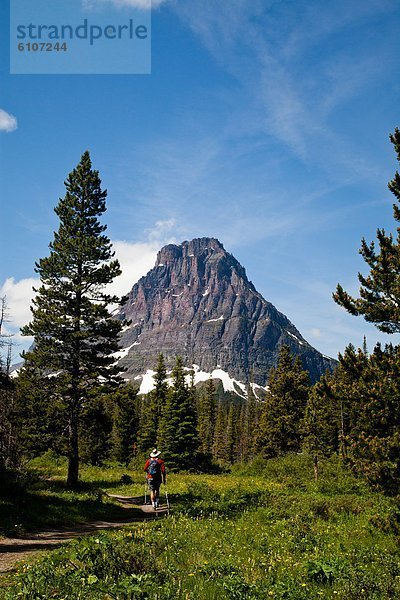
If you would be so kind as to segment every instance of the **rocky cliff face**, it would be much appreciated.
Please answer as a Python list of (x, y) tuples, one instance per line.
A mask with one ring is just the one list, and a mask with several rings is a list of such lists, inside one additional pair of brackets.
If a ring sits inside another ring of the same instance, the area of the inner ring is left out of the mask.
[(172, 366), (178, 354), (187, 365), (197, 364), (202, 371), (211, 372), (215, 369), (221, 369), (237, 380), (244, 382), (251, 380), (260, 385), (265, 385), (269, 369), (276, 364), (280, 347), (286, 343), (298, 355), (314, 380), (334, 365), (334, 361), (324, 356), (308, 344), (291, 322), (270, 303), (263, 298), (247, 278), (245, 270), (235, 258), (225, 250), (222, 244), (215, 238), (200, 238), (177, 245), (166, 245), (158, 254), (155, 267), (134, 285), (125, 304), (120, 310), (120, 317), (128, 319), (131, 323), (122, 334), (119, 361), (127, 370), (125, 377), (133, 379), (155, 366), (159, 352), (163, 352), (167, 365)]

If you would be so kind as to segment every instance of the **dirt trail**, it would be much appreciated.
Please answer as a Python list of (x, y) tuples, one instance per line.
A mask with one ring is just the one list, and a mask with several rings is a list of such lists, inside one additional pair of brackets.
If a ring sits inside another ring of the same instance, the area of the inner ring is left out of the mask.
[[(123, 521), (114, 522), (110, 521), (95, 521), (64, 528), (50, 530), (26, 534), (17, 538), (0, 538), (0, 573), (5, 573), (12, 570), (17, 562), (23, 561), (43, 551), (58, 547), (62, 544), (84, 535), (93, 535), (96, 531), (110, 529), (120, 528), (135, 522), (141, 521), (158, 516), (164, 516), (167, 512), (166, 507), (160, 507), (156, 514), (152, 511), (150, 511), (148, 506), (139, 505), (143, 499), (114, 495), (108, 495), (122, 504), (121, 505), (126, 508), (127, 516)], [(138, 507), (143, 512), (138, 517)]]

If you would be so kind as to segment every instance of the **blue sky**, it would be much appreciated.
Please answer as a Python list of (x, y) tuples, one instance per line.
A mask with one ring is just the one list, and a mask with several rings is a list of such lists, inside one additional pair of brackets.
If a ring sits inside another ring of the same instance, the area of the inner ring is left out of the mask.
[[(386, 186), (398, 165), (388, 135), (400, 122), (398, 110), (400, 92), (398, 31), (400, 27), (400, 8), (397, 0), (217, 0), (157, 0), (152, 9), (152, 71), (150, 75), (9, 75), (8, 3), (1, 3), (0, 142), (1, 248), (0, 295), (7, 295), (10, 313), (9, 331), (16, 331), (28, 319), (35, 260), (46, 255), (57, 221), (52, 209), (64, 192), (63, 181), (87, 148), (109, 194), (106, 223), (125, 272), (114, 288), (124, 294), (153, 264), (157, 249), (167, 242), (215, 235), (244, 266), (257, 289), (291, 319), (307, 340), (324, 354), (335, 356), (350, 342), (360, 346), (365, 333), (370, 348), (377, 340), (398, 342), (337, 307), (330, 297), (338, 282), (354, 294), (358, 290), (356, 272), (366, 269), (358, 253), (361, 238), (374, 239), (377, 226), (393, 230), (392, 197)], [(147, 0), (90, 0), (90, 11), (115, 11), (117, 18), (126, 18)]]

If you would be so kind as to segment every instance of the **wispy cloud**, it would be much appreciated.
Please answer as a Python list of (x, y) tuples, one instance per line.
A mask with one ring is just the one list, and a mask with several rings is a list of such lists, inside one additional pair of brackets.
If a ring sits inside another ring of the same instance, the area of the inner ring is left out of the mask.
[[(178, 218), (181, 236), (216, 235), (228, 244), (237, 245), (277, 236), (301, 228), (308, 231), (337, 220), (348, 208), (326, 203), (325, 199), (331, 193), (356, 182), (374, 179), (382, 166), (366, 150), (348, 137), (346, 129), (331, 125), (336, 112), (379, 82), (381, 75), (380, 65), (383, 60), (390, 70), (389, 41), (377, 40), (373, 57), (362, 48), (339, 44), (340, 50), (323, 53), (323, 45), (357, 24), (392, 9), (392, 2), (369, 0), (358, 9), (342, 0), (338, 10), (318, 2), (285, 3), (274, 0), (229, 0), (196, 2), (192, 0), (180, 0), (169, 5), (201, 41), (221, 68), (236, 80), (233, 94), (232, 79), (221, 78), (221, 85), (207, 91), (202, 107), (179, 108), (178, 115), (170, 117), (174, 137), (158, 134), (140, 146), (140, 157), (135, 146), (121, 165), (120, 187), (127, 190), (128, 206), (135, 206), (135, 216), (140, 213), (144, 227), (160, 215), (162, 219)], [(312, 170), (307, 180), (297, 181), (295, 175), (286, 171), (290, 160)], [(324, 211), (314, 211), (318, 203), (324, 203)]]
[[(297, 218), (309, 220), (301, 205), (300, 196), (324, 197), (327, 190), (374, 178), (382, 165), (345, 130), (335, 126), (336, 111), (343, 110), (348, 102), (364, 95), (380, 82), (382, 61), (390, 71), (389, 40), (377, 39), (373, 56), (361, 45), (335, 44), (335, 37), (393, 8), (393, 2), (369, 0), (356, 7), (343, 0), (338, 0), (338, 9), (315, 1), (294, 3), (264, 0), (205, 0), (201, 3), (191, 0), (168, 3), (183, 22), (192, 30), (225, 73), (230, 75), (205, 92), (203, 105), (192, 103), (185, 113), (185, 103), (180, 104), (176, 115), (168, 115), (173, 137), (155, 133), (147, 143), (141, 142), (139, 160), (137, 147), (133, 147), (131, 159), (124, 157), (125, 186), (141, 213), (152, 222), (157, 211), (166, 219), (179, 217), (180, 227), (187, 230), (187, 235), (210, 232), (210, 227), (234, 230), (242, 223), (252, 221), (246, 218), (245, 203), (248, 213), (258, 212), (256, 227), (268, 237), (271, 230), (278, 231), (271, 218), (271, 213), (292, 228)], [(295, 176), (284, 172), (289, 158), (313, 170), (307, 184), (296, 182), (296, 197), (290, 199), (292, 215), (285, 215), (285, 202)], [(263, 219), (256, 204), (264, 206)], [(325, 43), (331, 44), (331, 51), (324, 52)], [(324, 190), (320, 190), (322, 179), (326, 185)], [(268, 146), (271, 152), (262, 152)]]
[[(207, 0), (200, 4), (189, 0), (183, 0), (175, 5), (177, 13), (199, 38), (218, 63), (231, 73), (248, 93), (245, 112), (249, 129), (273, 136), (291, 150), (293, 154), (306, 163), (324, 165), (327, 170), (336, 168), (338, 164), (344, 169), (349, 169), (348, 157), (361, 152), (346, 137), (331, 126), (332, 112), (352, 98), (360, 96), (379, 82), (382, 73), (381, 64), (385, 63), (385, 72), (393, 66), (392, 39), (374, 39), (374, 55), (366, 54), (364, 46), (342, 43), (335, 50), (334, 39), (355, 26), (359, 28), (364, 23), (394, 9), (394, 2), (371, 0), (356, 5), (340, 0), (336, 3), (302, 2), (297, 3), (233, 0), (228, 2)], [(358, 161), (356, 168), (360, 177), (371, 175), (366, 161)], [(331, 44), (328, 61), (323, 44)]]
[(132, 220), (137, 223), (138, 214), (145, 229), (147, 222), (153, 222), (159, 214), (164, 221), (176, 220), (174, 231), (179, 240), (211, 235), (217, 237), (231, 249), (269, 239), (275, 239), (300, 230), (305, 233), (332, 226), (354, 207), (350, 206), (327, 205), (323, 211), (315, 211), (315, 205), (341, 186), (341, 182), (311, 181), (305, 186), (295, 180), (281, 179), (285, 166), (285, 160), (278, 154), (264, 152), (262, 146), (257, 150), (257, 139), (237, 139), (228, 127), (214, 133), (212, 137), (207, 130), (199, 132), (184, 114), (173, 138), (155, 137), (147, 144), (142, 144), (139, 156), (136, 150), (124, 156), (122, 166), (115, 167), (118, 171), (121, 205), (120, 210), (127, 213), (133, 209)]
[(11, 114), (0, 108), (0, 131), (3, 131), (8, 133), (16, 130), (18, 125), (16, 117)]

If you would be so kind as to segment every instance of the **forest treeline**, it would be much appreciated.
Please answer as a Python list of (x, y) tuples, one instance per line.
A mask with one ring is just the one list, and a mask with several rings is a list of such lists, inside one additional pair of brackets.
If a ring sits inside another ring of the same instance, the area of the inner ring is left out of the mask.
[[(259, 457), (263, 460), (293, 452), (308, 452), (313, 456), (314, 476), (318, 477), (319, 458), (337, 454), (356, 473), (392, 494), (400, 492), (400, 347), (395, 345), (377, 346), (369, 353), (366, 344), (360, 350), (349, 345), (340, 356), (337, 368), (312, 385), (298, 358), (292, 356), (287, 345), (281, 348), (278, 363), (266, 376), (268, 387), (264, 398), (256, 398), (249, 384), (246, 398), (220, 394), (211, 379), (201, 388), (194, 387), (193, 378), (178, 356), (173, 372), (168, 374), (161, 354), (156, 365), (155, 389), (145, 396), (139, 395), (136, 387), (125, 381), (115, 359), (120, 332), (125, 323), (112, 318), (109, 308), (119, 299), (106, 293), (105, 288), (121, 271), (100, 218), (105, 211), (106, 190), (102, 190), (98, 172), (93, 170), (89, 153), (85, 152), (65, 183), (67, 192), (54, 209), (61, 223), (49, 246), (50, 254), (35, 264), (41, 282), (33, 302), (31, 321), (21, 332), (34, 337), (34, 345), (23, 355), (24, 365), (15, 379), (11, 375), (11, 340), (3, 332), (8, 310), (4, 298), (0, 306), (0, 478), (18, 468), (28, 459), (49, 450), (68, 457), (68, 485), (78, 484), (80, 460), (97, 465), (109, 459), (127, 463), (135, 457), (140, 458), (156, 445), (162, 450), (170, 469), (208, 470), (249, 462)], [(397, 200), (392, 207), (398, 236), (377, 229), (377, 244), (362, 241), (360, 252), (369, 269), (368, 275), (359, 274), (359, 298), (353, 298), (339, 284), (332, 298), (350, 313), (376, 325), (380, 331), (397, 335), (400, 331), (400, 177), (398, 171), (388, 185)], [(396, 129), (390, 137), (400, 163), (400, 131)]]
[[(277, 367), (271, 370), (268, 389), (264, 398), (258, 399), (248, 386), (247, 399), (231, 394), (220, 394), (212, 378), (200, 388), (193, 386), (193, 379), (178, 356), (173, 372), (168, 374), (163, 357), (159, 356), (155, 377), (155, 389), (146, 395), (138, 395), (138, 387), (128, 383), (114, 390), (99, 386), (83, 406), (79, 430), (80, 459), (95, 466), (112, 459), (128, 465), (136, 456), (139, 460), (154, 446), (160, 446), (170, 469), (187, 469), (203, 471), (229, 467), (236, 463), (248, 463), (257, 458), (267, 459), (293, 452), (308, 452), (313, 456), (316, 477), (319, 459), (339, 453), (343, 461), (355, 472), (390, 492), (398, 491), (400, 483), (400, 348), (389, 345), (383, 348), (378, 344), (370, 354), (365, 348), (356, 350), (351, 344), (339, 358), (339, 365), (333, 373), (327, 373), (313, 386), (299, 359), (292, 356), (289, 347), (282, 346)], [(2, 467), (15, 468), (23, 461), (51, 450), (60, 455), (68, 455), (68, 436), (62, 416), (62, 405), (51, 397), (51, 378), (45, 377), (39, 381), (36, 374), (24, 368), (17, 379), (2, 378), (1, 396), (2, 424), (0, 432)]]

